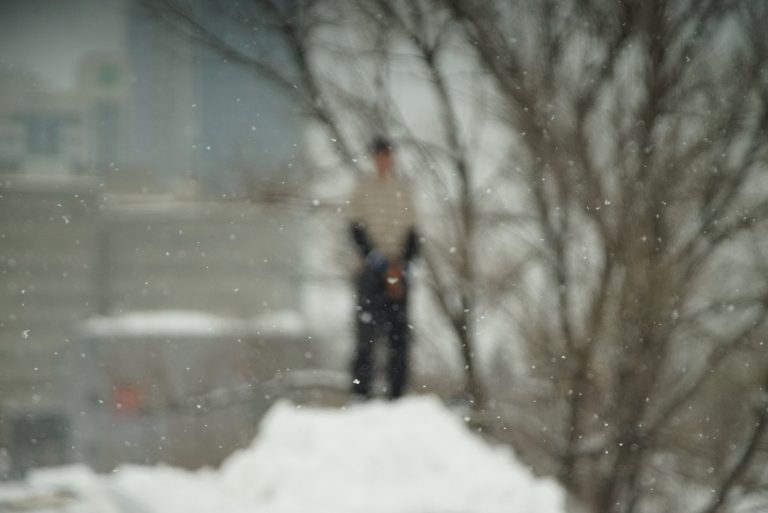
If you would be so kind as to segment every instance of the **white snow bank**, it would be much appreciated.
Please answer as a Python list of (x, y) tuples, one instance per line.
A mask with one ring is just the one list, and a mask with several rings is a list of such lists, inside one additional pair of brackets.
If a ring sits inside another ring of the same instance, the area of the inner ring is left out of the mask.
[(278, 404), (265, 417), (258, 437), (250, 447), (231, 456), (218, 471), (186, 472), (168, 468), (125, 467), (109, 478), (113, 489), (136, 504), (141, 511), (152, 512), (183, 511), (187, 513), (232, 512), (269, 513), (506, 513), (560, 513), (564, 511), (564, 494), (552, 480), (536, 478), (507, 451), (491, 447), (468, 431), (460, 420), (432, 397), (407, 398), (396, 403), (371, 403), (340, 410), (299, 408), (287, 403)]
[(49, 490), (64, 486), (80, 497), (82, 507), (71, 511), (90, 513), (171, 513), (528, 513), (563, 513), (565, 497), (561, 488), (553, 480), (537, 478), (508, 451), (491, 446), (465, 428), (461, 420), (434, 398), (425, 396), (406, 398), (395, 403), (371, 402), (340, 410), (298, 407), (285, 402), (277, 405), (264, 417), (260, 433), (251, 446), (231, 456), (218, 470), (208, 469), (192, 472), (166, 467), (124, 466), (108, 476), (83, 475), (83, 466), (32, 474), (28, 484), (45, 485)]

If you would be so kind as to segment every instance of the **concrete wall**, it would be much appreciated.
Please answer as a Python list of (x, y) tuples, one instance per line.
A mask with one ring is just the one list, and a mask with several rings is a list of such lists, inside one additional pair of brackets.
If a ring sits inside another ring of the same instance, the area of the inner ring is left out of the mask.
[(203, 203), (139, 203), (115, 205), (108, 210), (98, 233), (97, 242), (102, 263), (98, 310), (107, 313), (151, 309), (192, 309), (233, 316), (249, 317), (268, 310), (294, 308), (298, 305), (298, 284), (301, 259), (298, 249), (300, 226), (300, 218), (293, 211), (272, 207), (261, 207), (245, 203), (227, 204)]
[(8, 446), (12, 421), (25, 416), (65, 412), (63, 405), (71, 391), (61, 385), (60, 375), (69, 371), (63, 356), (75, 346), (73, 327), (79, 322), (95, 315), (119, 315), (130, 311), (191, 310), (244, 319), (273, 311), (299, 309), (301, 217), (290, 209), (241, 203), (180, 202), (158, 197), (103, 196), (97, 182), (85, 179), (36, 180), (29, 176), (0, 177), (0, 448)]
[[(274, 389), (271, 385), (277, 372), (290, 364), (294, 368), (313, 364), (303, 356), (310, 348), (310, 339), (299, 329), (258, 333), (252, 323), (210, 317), (206, 327), (189, 315), (189, 326), (177, 325), (175, 333), (154, 329), (151, 315), (138, 317), (143, 327), (132, 321), (133, 329), (120, 329), (121, 318), (100, 319), (85, 323), (67, 356), (69, 372), (61, 377), (70, 393), (64, 404), (71, 429), (71, 460), (87, 463), (97, 471), (109, 471), (122, 463), (152, 464), (160, 462), (190, 468), (217, 464), (234, 450), (247, 445), (253, 439), (259, 419), (273, 401)], [(95, 324), (102, 325), (100, 329), (90, 329)]]
[(87, 180), (66, 180), (50, 181), (44, 186), (29, 180), (21, 184), (14, 179), (1, 179), (0, 185), (0, 392), (3, 406), (10, 403), (37, 404), (54, 397), (56, 388), (52, 381), (69, 325), (93, 313), (93, 289), (96, 231), (99, 208), (96, 184)]

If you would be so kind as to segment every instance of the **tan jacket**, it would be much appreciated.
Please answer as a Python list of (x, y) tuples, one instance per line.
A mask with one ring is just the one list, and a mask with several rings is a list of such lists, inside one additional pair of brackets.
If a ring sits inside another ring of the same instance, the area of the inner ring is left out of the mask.
[(347, 218), (352, 222), (362, 224), (374, 248), (381, 252), (389, 259), (396, 259), (402, 255), (407, 235), (410, 230), (415, 228), (415, 215), (413, 199), (409, 188), (404, 181), (394, 176), (390, 176), (383, 180), (377, 176), (373, 176), (360, 179), (349, 200), (346, 210)]

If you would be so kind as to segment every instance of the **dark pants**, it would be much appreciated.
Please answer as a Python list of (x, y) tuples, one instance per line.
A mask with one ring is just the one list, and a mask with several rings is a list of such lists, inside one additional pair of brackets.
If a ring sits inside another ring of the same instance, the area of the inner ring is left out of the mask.
[(407, 317), (407, 304), (408, 288), (406, 282), (405, 293), (402, 298), (395, 300), (388, 298), (384, 292), (383, 278), (365, 270), (359, 277), (356, 316), (357, 342), (351, 370), (353, 379), (352, 390), (355, 395), (371, 398), (371, 387), (375, 370), (373, 366), (374, 345), (380, 337), (388, 341), (388, 360), (387, 364), (388, 396), (393, 399), (400, 397), (403, 393), (406, 385), (408, 370), (409, 331)]

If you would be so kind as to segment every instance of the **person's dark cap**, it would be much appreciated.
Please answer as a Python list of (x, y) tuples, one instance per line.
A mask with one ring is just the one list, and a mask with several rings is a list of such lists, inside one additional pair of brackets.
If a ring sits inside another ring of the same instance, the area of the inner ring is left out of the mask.
[(373, 138), (370, 148), (372, 154), (383, 153), (391, 153), (394, 149), (394, 145), (391, 140), (383, 136), (380, 135)]

